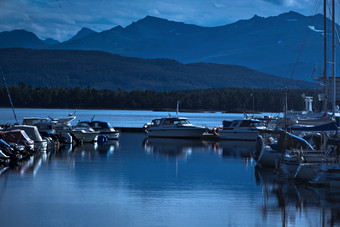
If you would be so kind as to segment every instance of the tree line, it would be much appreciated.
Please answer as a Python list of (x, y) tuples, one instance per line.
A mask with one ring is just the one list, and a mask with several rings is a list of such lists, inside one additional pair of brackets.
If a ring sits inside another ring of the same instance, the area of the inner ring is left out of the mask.
[[(125, 91), (121, 89), (115, 90), (99, 90), (89, 87), (82, 89), (78, 87), (72, 88), (40, 87), (34, 88), (23, 83), (18, 83), (9, 87), (9, 92), (15, 108), (40, 108), (95, 109), (131, 109), (160, 110), (170, 110), (176, 108), (176, 102), (180, 100), (180, 106), (181, 110), (204, 110), (234, 112), (249, 112), (253, 111), (260, 112), (282, 112), (286, 94), (285, 90), (265, 89), (237, 88), (219, 88), (190, 90), (170, 91), (155, 91), (151, 90), (137, 91)], [(320, 103), (317, 98), (317, 91), (296, 89), (297, 90), (288, 90), (287, 97), (288, 109), (293, 110), (304, 110), (304, 103), (303, 94), (314, 97), (314, 110), (320, 109)], [(2, 98), (0, 101), (0, 107), (10, 107), (8, 95), (5, 87), (0, 87), (0, 93)]]

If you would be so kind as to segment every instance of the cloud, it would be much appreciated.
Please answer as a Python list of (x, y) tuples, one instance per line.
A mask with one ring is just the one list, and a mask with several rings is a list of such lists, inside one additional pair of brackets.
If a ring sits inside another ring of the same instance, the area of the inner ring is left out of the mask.
[(288, 7), (302, 7), (307, 5), (305, 4), (310, 4), (314, 2), (315, 1), (309, 0), (262, 0), (276, 5), (278, 5)]
[(60, 41), (63, 41), (70, 38), (83, 27), (87, 27), (96, 31), (101, 31), (110, 29), (115, 26), (120, 25), (124, 27), (148, 15), (155, 16), (176, 21), (203, 26), (215, 26), (224, 25), (238, 20), (251, 18), (255, 14), (262, 16), (273, 16), (291, 10), (295, 10), (305, 14), (310, 10), (310, 0), (241, 0), (237, 1), (221, 0), (110, 0), (14, 0), (0, 0), (0, 7), (1, 11), (0, 18), (0, 31), (6, 31), (16, 29), (25, 29), (33, 32), (43, 39), (51, 37)]

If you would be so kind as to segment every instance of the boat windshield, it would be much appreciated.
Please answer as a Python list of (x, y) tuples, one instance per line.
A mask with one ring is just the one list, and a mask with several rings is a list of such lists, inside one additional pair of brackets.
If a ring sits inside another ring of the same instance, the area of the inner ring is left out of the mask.
[(90, 127), (88, 123), (84, 122), (79, 122), (77, 125), (77, 126), (82, 127)]
[(161, 120), (159, 119), (154, 119), (153, 121), (152, 119), (152, 124), (157, 126), (158, 125), (159, 125)]
[(250, 120), (243, 120), (240, 125), (240, 127), (258, 127), (262, 126), (261, 123), (261, 122)]
[(184, 119), (177, 119), (179, 120), (175, 120), (174, 119), (173, 124), (177, 125), (181, 125), (190, 124), (190, 122), (188, 120)]

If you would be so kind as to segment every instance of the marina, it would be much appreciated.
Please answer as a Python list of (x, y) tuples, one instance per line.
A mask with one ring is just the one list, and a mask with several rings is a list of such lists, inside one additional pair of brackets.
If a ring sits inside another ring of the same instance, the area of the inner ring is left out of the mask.
[[(257, 145), (257, 141), (239, 141), (231, 140), (207, 141), (199, 139), (157, 138), (148, 137), (143, 131), (122, 130), (119, 139), (102, 142), (75, 144), (65, 144), (58, 149), (36, 154), (15, 166), (3, 168), (0, 178), (0, 210), (7, 215), (2, 224), (9, 226), (52, 226), (86, 226), (103, 225), (126, 226), (226, 226), (340, 226), (340, 211), (338, 203), (339, 187), (320, 187), (307, 182), (302, 182), (288, 179), (279, 180), (273, 167), (259, 166), (253, 156)], [(108, 122), (115, 128), (141, 128), (146, 123), (158, 117), (168, 116), (168, 112), (139, 111), (76, 110), (76, 122), (91, 119), (94, 113), (97, 119)], [(210, 113), (180, 113), (180, 116), (188, 118), (193, 125), (199, 125), (211, 128), (221, 124), (223, 120), (244, 119), (244, 114)], [(45, 117), (54, 113), (53, 118), (63, 118), (73, 110), (16, 109), (18, 120), (30, 116)], [(10, 109), (0, 109), (3, 124), (7, 123), (12, 114)]]
[[(340, 81), (336, 71), (340, 64), (336, 56), (339, 41), (339, 18), (336, 14), (340, 1), (245, 1), (238, 2), (184, 1), (168, 1), (154, 4), (144, 1), (119, 2), (65, 1), (21, 1), (15, 4), (8, 0), (4, 0), (3, 26), (0, 30), (0, 71), (2, 79), (0, 109), (0, 203), (1, 225), (13, 227), (78, 226), (156, 227), (255, 226), (340, 226)], [(310, 15), (302, 15), (310, 8)], [(21, 14), (13, 14), (20, 8)]]

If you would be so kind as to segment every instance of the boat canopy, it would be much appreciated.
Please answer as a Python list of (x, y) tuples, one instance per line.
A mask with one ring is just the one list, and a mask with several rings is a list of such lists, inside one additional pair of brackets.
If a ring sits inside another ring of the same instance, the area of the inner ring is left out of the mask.
[(16, 143), (20, 141), (31, 141), (30, 137), (26, 134), (24, 130), (20, 130), (18, 129), (19, 130), (5, 131), (6, 132), (1, 131), (0, 134), (0, 138), (3, 139), (9, 143)]
[(306, 140), (302, 138), (287, 132), (288, 133), (286, 133), (288, 137), (287, 139), (291, 139), (293, 141), (297, 143), (300, 143), (301, 144), (303, 148), (308, 148), (312, 150), (314, 150), (314, 149)]
[(88, 122), (89, 125), (90, 126), (95, 129), (108, 129), (112, 128), (112, 127), (109, 122), (101, 121), (92, 121)]
[(17, 129), (24, 130), (29, 137), (30, 138), (35, 141), (42, 141), (42, 138), (36, 126), (22, 125), (14, 125), (14, 126), (9, 128), (8, 131)]
[(338, 129), (338, 128), (335, 123), (326, 123), (328, 124), (324, 124), (315, 126), (298, 126), (290, 127), (291, 130), (296, 131), (337, 131)]
[(306, 140), (302, 138), (287, 132), (281, 129), (279, 129), (277, 130), (271, 131), (271, 133), (278, 134), (280, 134), (280, 136), (278, 140), (278, 143), (270, 144), (268, 145), (273, 149), (279, 151), (285, 149), (295, 148), (299, 148), (301, 147), (305, 149), (314, 150), (314, 149), (311, 144), (309, 144)]
[(243, 120), (235, 120), (231, 121), (225, 120), (221, 123), (223, 123), (223, 128), (238, 127), (246, 127), (259, 126), (262, 122), (260, 120), (252, 119), (245, 119)]

